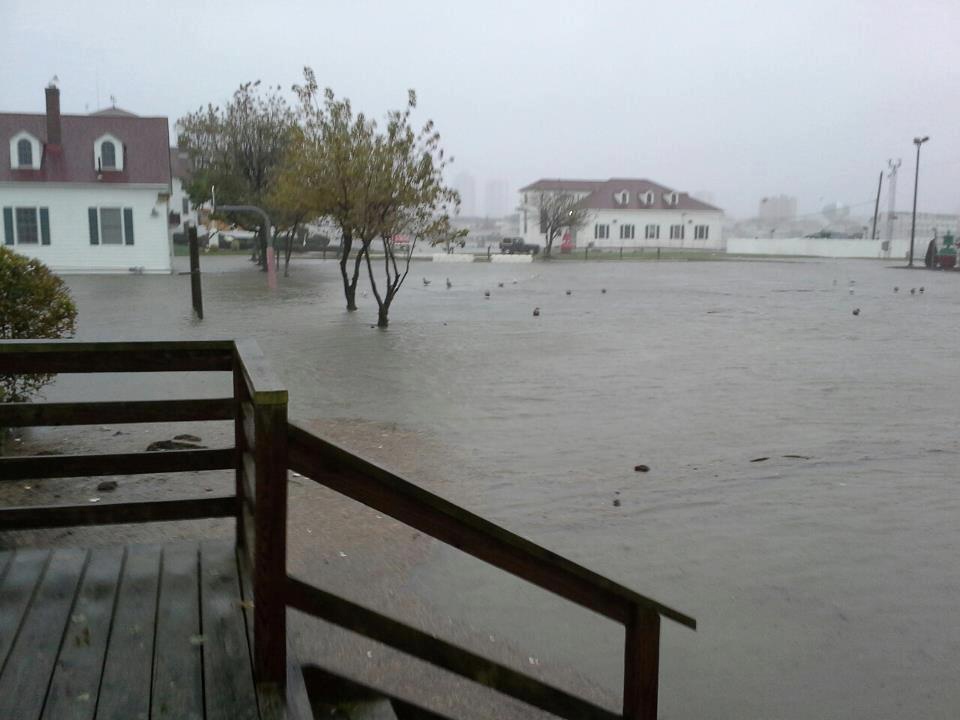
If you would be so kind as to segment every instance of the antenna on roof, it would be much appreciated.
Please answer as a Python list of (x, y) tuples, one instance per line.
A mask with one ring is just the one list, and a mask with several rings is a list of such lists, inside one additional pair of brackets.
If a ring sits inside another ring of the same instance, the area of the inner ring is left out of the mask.
[(54, 75), (50, 81), (47, 87), (54, 88), (58, 87), (59, 79), (57, 75)]
[(112, 94), (110, 96), (111, 105), (114, 109), (115, 108), (117, 107), (116, 102), (116, 96)]

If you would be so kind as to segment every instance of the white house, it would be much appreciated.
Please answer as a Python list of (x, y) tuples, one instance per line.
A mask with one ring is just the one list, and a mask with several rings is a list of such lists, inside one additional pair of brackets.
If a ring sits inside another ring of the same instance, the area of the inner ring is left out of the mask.
[(525, 242), (545, 245), (545, 238), (536, 211), (539, 195), (551, 193), (567, 193), (578, 197), (591, 212), (587, 224), (570, 234), (570, 239), (576, 247), (617, 248), (655, 247), (701, 249), (723, 249), (722, 233), (723, 211), (689, 195), (644, 179), (578, 180), (541, 179), (521, 189), (522, 227)]
[(88, 115), (61, 115), (58, 87), (46, 87), (46, 114), (0, 113), (0, 202), (3, 243), (17, 252), (37, 258), (59, 273), (100, 273), (129, 272), (168, 273), (172, 270), (172, 249), (168, 233), (168, 217), (171, 182), (168, 119), (140, 117), (114, 107)]

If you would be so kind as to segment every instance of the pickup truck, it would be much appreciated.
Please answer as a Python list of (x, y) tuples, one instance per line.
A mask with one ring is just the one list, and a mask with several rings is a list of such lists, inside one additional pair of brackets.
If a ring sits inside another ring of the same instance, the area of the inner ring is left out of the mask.
[(535, 255), (540, 251), (540, 246), (536, 244), (528, 244), (524, 242), (523, 238), (519, 237), (509, 237), (501, 239), (499, 246), (501, 254), (528, 254)]

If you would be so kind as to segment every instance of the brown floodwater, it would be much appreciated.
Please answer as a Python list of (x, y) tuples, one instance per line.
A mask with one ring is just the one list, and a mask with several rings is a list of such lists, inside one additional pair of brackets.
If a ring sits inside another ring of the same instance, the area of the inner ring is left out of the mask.
[[(699, 619), (696, 634), (665, 621), (662, 645), (662, 718), (956, 718), (960, 713), (960, 492), (957, 488), (960, 277), (936, 272), (894, 270), (872, 261), (713, 262), (415, 265), (386, 332), (370, 329), (377, 312), (372, 296), (360, 297), (360, 312), (344, 313), (337, 267), (331, 262), (300, 260), (275, 289), (242, 258), (203, 258), (206, 321), (190, 318), (187, 277), (69, 277), (80, 307), (79, 338), (255, 337), (289, 388), (294, 418), (389, 423), (431, 438), (431, 463), (451, 500)], [(617, 692), (622, 670), (622, 634), (619, 627), (450, 550), (437, 550), (411, 575), (407, 588), (444, 613), (529, 649), (531, 664), (554, 658)], [(162, 383), (133, 374), (104, 378), (65, 377), (47, 392), (49, 398), (160, 395)], [(229, 381), (178, 377), (182, 395), (227, 393)]]

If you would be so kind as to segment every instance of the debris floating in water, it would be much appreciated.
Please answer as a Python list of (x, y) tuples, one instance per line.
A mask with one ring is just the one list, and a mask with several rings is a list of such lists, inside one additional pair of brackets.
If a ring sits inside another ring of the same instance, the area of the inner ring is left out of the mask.
[(915, 295), (916, 291), (916, 289), (911, 287), (910, 292), (911, 295)]
[(569, 296), (570, 295), (572, 294), (572, 290), (567, 289), (565, 294)]
[(634, 467), (634, 471), (637, 472), (649, 472), (650, 469), (648, 465), (643, 464), (639, 464)]
[(612, 503), (614, 507), (619, 507), (621, 506), (621, 502), (619, 498), (615, 498)]
[(491, 291), (488, 290), (484, 291), (484, 296), (485, 298), (489, 298), (490, 296), (490, 292)]
[(452, 284), (449, 278), (446, 278), (446, 285), (447, 289), (450, 289), (452, 286)]
[(601, 290), (601, 294), (606, 294), (607, 290), (606, 288), (602, 288)]
[(860, 308), (855, 308), (852, 312), (853, 315), (855, 316), (859, 316), (860, 312)]
[(919, 289), (919, 293), (923, 294), (925, 292), (925, 288), (924, 287), (920, 287)]
[(767, 461), (770, 458), (766, 456), (762, 456), (764, 457), (753, 458), (755, 459), (750, 460), (751, 463), (755, 463)]
[(535, 317), (539, 317), (540, 315), (540, 309), (539, 307), (535, 307), (533, 310), (533, 316)]
[(896, 285), (893, 289), (894, 293), (898, 293), (899, 291), (899, 287), (897, 286)]
[(425, 286), (429, 286), (431, 283), (431, 281), (425, 277), (423, 279), (423, 285)]

